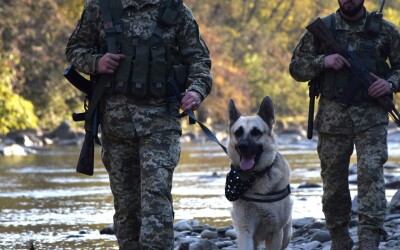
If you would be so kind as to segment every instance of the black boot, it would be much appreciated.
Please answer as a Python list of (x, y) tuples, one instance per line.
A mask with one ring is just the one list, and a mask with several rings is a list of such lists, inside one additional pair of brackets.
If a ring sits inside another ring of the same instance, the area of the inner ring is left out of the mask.
[(380, 239), (381, 241), (381, 236), (379, 235), (375, 235), (373, 236), (372, 236), (360, 238), (359, 245), (359, 250), (377, 250), (379, 249)]
[(347, 232), (346, 234), (341, 234), (333, 236), (332, 237), (332, 241), (331, 250), (351, 250), (354, 245), (354, 243), (352, 239)]

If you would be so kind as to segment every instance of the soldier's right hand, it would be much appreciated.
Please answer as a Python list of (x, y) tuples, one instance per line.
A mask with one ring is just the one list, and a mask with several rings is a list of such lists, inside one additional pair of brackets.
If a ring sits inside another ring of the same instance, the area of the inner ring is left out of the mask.
[(333, 55), (328, 55), (324, 57), (324, 64), (325, 68), (331, 68), (335, 70), (339, 70), (343, 68), (345, 65), (349, 67), (351, 66), (348, 60), (339, 54), (331, 54)]
[(122, 54), (118, 54), (106, 53), (99, 59), (98, 64), (98, 72), (102, 74), (113, 74), (117, 70), (120, 60), (124, 58), (124, 55)]

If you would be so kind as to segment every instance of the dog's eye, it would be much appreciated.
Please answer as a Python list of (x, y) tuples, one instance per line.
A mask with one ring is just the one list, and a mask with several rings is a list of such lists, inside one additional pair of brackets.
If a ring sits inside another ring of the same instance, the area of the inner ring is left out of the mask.
[(257, 137), (261, 135), (262, 133), (259, 129), (255, 128), (253, 128), (250, 133), (252, 133), (250, 134), (254, 137)]
[(239, 138), (240, 137), (243, 135), (244, 131), (242, 127), (239, 128), (239, 129), (234, 132), (235, 137)]

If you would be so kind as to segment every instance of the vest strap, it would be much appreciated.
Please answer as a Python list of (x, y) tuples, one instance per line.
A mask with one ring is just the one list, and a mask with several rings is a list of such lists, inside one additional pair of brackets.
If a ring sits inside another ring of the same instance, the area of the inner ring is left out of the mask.
[[(118, 47), (120, 46), (122, 30), (122, 26), (121, 17), (123, 8), (121, 1), (103, 0), (99, 0), (100, 11), (103, 19), (104, 29), (106, 36), (106, 40), (108, 52), (113, 53), (118, 53)], [(88, 109), (85, 115), (85, 129), (92, 132), (95, 123), (97, 124), (98, 116), (96, 110), (104, 91), (107, 84), (112, 81), (114, 75), (102, 75), (96, 83), (94, 83), (94, 89), (89, 105)]]

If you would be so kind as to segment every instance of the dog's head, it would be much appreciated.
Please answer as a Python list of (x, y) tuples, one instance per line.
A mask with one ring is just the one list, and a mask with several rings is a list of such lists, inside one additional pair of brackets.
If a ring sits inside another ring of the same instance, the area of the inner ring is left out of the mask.
[(228, 153), (234, 167), (239, 167), (242, 171), (254, 170), (260, 170), (268, 164), (272, 163), (275, 157), (276, 151), (276, 141), (272, 129), (272, 127), (275, 121), (272, 100), (267, 95), (262, 102), (256, 115), (252, 116), (242, 116), (240, 112), (236, 107), (234, 101), (230, 99), (229, 106), (229, 136), (227, 145)]

